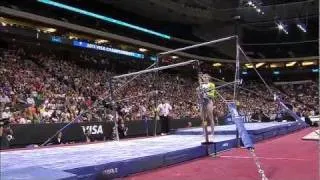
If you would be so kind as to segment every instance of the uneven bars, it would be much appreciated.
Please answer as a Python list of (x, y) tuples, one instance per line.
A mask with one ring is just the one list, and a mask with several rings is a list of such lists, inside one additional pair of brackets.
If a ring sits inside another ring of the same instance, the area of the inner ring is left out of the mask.
[(241, 81), (235, 81), (231, 82), (228, 82), (219, 86), (216, 87), (216, 89), (217, 89), (230, 85), (235, 83), (239, 83)]
[[(139, 77), (140, 74), (139, 74), (135, 76), (129, 80), (125, 82), (126, 83), (122, 85), (115, 90), (114, 92), (116, 95), (118, 91), (119, 92), (121, 89), (122, 88), (126, 86), (131, 82), (138, 77)], [(146, 69), (144, 70), (149, 69), (156, 65), (156, 63), (153, 63), (153, 64), (146, 68)]]
[(165, 66), (163, 66), (156, 68), (148, 69), (144, 70), (131, 73), (120, 75), (112, 77), (112, 79), (117, 79), (127, 77), (129, 76), (141, 74), (155, 71), (160, 70), (168, 69), (180, 66), (188, 65), (189, 64), (198, 61), (196, 60), (189, 60), (189, 61), (173, 64)]
[[(239, 87), (239, 89), (245, 90), (249, 92), (253, 93), (258, 96), (263, 97), (265, 97), (261, 95), (254, 91), (243, 87)], [(214, 77), (211, 77), (211, 78), (220, 82), (227, 83), (229, 82), (227, 82), (222, 80)]]
[(160, 56), (170, 54), (175, 52), (182, 51), (198, 47), (203, 46), (210, 44), (224, 41), (232, 39), (238, 37), (236, 36), (230, 36), (228, 37), (219, 39), (215, 40), (214, 40), (207, 42), (202, 43), (189, 46), (185, 47), (172, 50), (164, 52), (157, 54)]
[(227, 101), (216, 89), (216, 92), (218, 95), (224, 102), (225, 104)]

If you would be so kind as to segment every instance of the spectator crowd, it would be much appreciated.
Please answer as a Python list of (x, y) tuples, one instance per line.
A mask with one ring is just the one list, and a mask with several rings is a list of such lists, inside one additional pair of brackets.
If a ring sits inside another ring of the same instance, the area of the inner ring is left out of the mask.
[[(97, 62), (95, 58), (81, 55), (79, 60), (66, 59), (53, 53), (27, 53), (22, 47), (14, 49), (1, 49), (0, 64), (0, 110), (2, 118), (9, 118), (11, 123), (16, 124), (39, 123), (66, 123), (75, 119), (75, 122), (98, 121), (111, 121), (113, 116), (110, 108), (106, 108), (110, 99), (108, 79), (116, 73), (109, 69), (98, 69), (82, 66), (77, 62)], [(131, 77), (114, 82), (115, 95), (118, 106), (119, 118), (125, 121), (140, 120), (144, 116), (153, 117), (155, 104), (165, 100), (169, 102), (172, 107), (171, 118), (198, 117), (198, 110), (196, 90), (198, 82), (190, 77), (160, 72), (156, 82), (153, 73), (143, 75), (132, 80)], [(265, 86), (260, 82), (250, 81), (241, 85), (237, 94), (237, 98), (241, 112), (249, 115), (259, 111), (269, 116), (277, 112), (277, 105), (271, 93), (267, 95)], [(306, 84), (277, 86), (271, 85), (272, 90), (283, 97), (283, 99), (294, 105), (297, 111), (313, 115), (317, 113), (316, 109), (318, 102), (318, 85), (313, 81)], [(222, 117), (227, 114), (226, 107), (221, 98), (217, 97), (214, 104), (218, 116)], [(233, 88), (225, 87), (218, 90), (225, 99), (231, 99), (233, 95)], [(142, 113), (141, 109), (145, 109)]]

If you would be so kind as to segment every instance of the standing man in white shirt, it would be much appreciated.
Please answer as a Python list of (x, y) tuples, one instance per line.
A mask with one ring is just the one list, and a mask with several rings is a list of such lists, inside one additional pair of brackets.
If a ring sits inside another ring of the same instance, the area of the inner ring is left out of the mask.
[(159, 113), (161, 125), (161, 133), (163, 134), (167, 134), (169, 131), (169, 118), (170, 112), (172, 109), (172, 107), (167, 100), (163, 101), (162, 102), (162, 103), (158, 105), (157, 110)]

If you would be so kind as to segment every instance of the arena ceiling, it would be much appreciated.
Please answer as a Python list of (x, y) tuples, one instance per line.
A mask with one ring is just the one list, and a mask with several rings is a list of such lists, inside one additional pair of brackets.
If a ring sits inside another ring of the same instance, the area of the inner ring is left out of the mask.
[[(256, 58), (276, 58), (314, 56), (318, 55), (319, 12), (319, 0), (263, 0), (255, 1), (258, 7), (263, 13), (257, 13), (257, 10), (247, 5), (249, 1), (243, 0), (168, 0), (142, 0), (138, 1), (126, 0), (100, 0), (117, 8), (137, 14), (137, 15), (147, 17), (156, 21), (162, 21), (166, 22), (191, 25), (192, 29), (192, 35), (196, 36), (205, 41), (225, 37), (235, 33), (236, 25), (235, 17), (239, 15), (238, 32), (241, 37), (241, 42), (250, 55)], [(233, 42), (219, 45), (215, 47), (221, 52), (229, 56), (233, 57), (234, 51)], [(288, 34), (283, 33), (277, 29), (277, 23), (281, 22), (287, 26)], [(308, 26), (306, 33), (301, 32), (296, 26), (298, 22), (302, 22)], [(188, 39), (188, 36), (180, 37), (178, 38)]]
[[(182, 47), (190, 44), (190, 42), (197, 42), (217, 39), (235, 34), (236, 28), (240, 38), (240, 43), (248, 54), (250, 56), (254, 58), (280, 58), (318, 56), (319, 44), (318, 46), (319, 22), (319, 0), (253, 0), (256, 4), (257, 8), (248, 7), (249, 0), (139, 0), (94, 0), (90, 1), (78, 0), (73, 1), (63, 0), (54, 0), (66, 4), (120, 20), (129, 23), (161, 33), (169, 35), (174, 38), (170, 40), (158, 39), (146, 34), (135, 31), (128, 28), (118, 28), (114, 25), (88, 17), (61, 9), (50, 7), (42, 4), (35, 0), (6, 0), (6, 6), (16, 9), (26, 10), (33, 13), (95, 28), (120, 35), (129, 37), (170, 48)], [(211, 55), (207, 48), (204, 53), (200, 52), (201, 56), (205, 56), (226, 59), (233, 59), (235, 55), (235, 42), (231, 42), (218, 44), (210, 48)], [(288, 34), (285, 33), (277, 28), (278, 23), (283, 23)], [(303, 32), (297, 27), (297, 23), (305, 24), (307, 32)], [(258, 8), (262, 13), (257, 13)], [(235, 17), (241, 18), (235, 21)]]
[(264, 12), (264, 16), (259, 16), (254, 10), (246, 5), (249, 0), (189, 0), (142, 0), (138, 1), (124, 0), (99, 0), (106, 3), (114, 5), (119, 8), (144, 16), (158, 20), (176, 22), (184, 24), (200, 24), (207, 23), (211, 21), (233, 22), (234, 16), (240, 15), (242, 20), (246, 22), (258, 22), (272, 20), (277, 17), (285, 19), (296, 18), (304, 14), (304, 12), (308, 11), (308, 16), (319, 15), (318, 9), (319, 3), (317, 0), (264, 0), (251, 0), (256, 2)]

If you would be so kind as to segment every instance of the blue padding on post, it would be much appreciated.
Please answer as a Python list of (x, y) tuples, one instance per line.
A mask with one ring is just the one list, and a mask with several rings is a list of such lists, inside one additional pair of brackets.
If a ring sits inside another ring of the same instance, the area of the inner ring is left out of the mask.
[(238, 131), (239, 135), (241, 138), (243, 143), (246, 148), (253, 148), (254, 146), (252, 140), (249, 135), (245, 127), (244, 126), (243, 119), (239, 114), (236, 108), (236, 106), (234, 102), (229, 102), (231, 103), (226, 103), (228, 104), (228, 108), (232, 116), (233, 121), (234, 121)]

